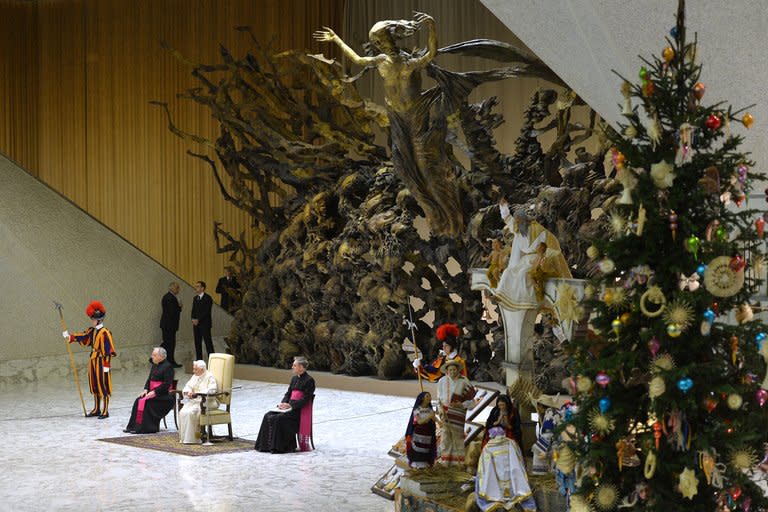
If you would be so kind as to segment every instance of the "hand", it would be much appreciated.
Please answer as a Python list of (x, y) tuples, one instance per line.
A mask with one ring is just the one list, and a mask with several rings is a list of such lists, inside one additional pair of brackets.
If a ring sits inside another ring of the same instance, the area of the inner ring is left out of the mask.
[(200, 321), (196, 319), (192, 319), (192, 324), (193, 326), (197, 326), (199, 322)]
[(151, 391), (145, 394), (146, 398), (150, 399), (155, 397), (156, 395), (157, 394), (153, 391)]
[(145, 389), (144, 389), (139, 396), (141, 398), (147, 395), (148, 393), (149, 392)]
[(291, 407), (289, 403), (279, 403), (277, 407), (282, 410), (290, 409)]
[(433, 17), (425, 13), (421, 12), (416, 12), (415, 10), (413, 18), (416, 23), (416, 24), (420, 26), (426, 22), (430, 22), (434, 23), (434, 21)]
[(318, 30), (313, 33), (313, 38), (318, 41), (327, 42), (333, 41), (337, 36), (331, 28), (327, 27), (323, 27), (323, 30)]
[(70, 338), (70, 334), (68, 330), (64, 330), (62, 333), (62, 336), (65, 338)]
[(414, 369), (417, 369), (421, 367), (422, 365), (421, 360), (419, 359), (415, 359), (412, 364), (413, 364)]

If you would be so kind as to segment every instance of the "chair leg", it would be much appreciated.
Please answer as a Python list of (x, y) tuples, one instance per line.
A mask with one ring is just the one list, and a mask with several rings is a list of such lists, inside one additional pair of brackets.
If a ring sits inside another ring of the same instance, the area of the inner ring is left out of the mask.
[(166, 423), (166, 418), (165, 415), (162, 419), (165, 429), (168, 430), (167, 421)]
[(233, 435), (232, 424), (230, 423), (228, 423), (228, 431), (229, 435), (228, 437), (230, 441), (233, 441)]

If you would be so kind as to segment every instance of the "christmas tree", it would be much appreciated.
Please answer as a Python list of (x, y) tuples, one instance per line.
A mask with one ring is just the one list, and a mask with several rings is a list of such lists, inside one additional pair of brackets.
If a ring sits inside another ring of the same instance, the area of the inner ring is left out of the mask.
[(575, 409), (567, 412), (556, 454), (560, 480), (572, 488), (571, 510), (575, 512), (622, 509), (680, 511), (768, 510), (768, 501), (755, 481), (764, 477), (764, 443), (768, 435), (768, 394), (766, 326), (754, 318), (748, 301), (757, 291), (763, 271), (762, 241), (765, 222), (759, 212), (747, 209), (746, 199), (752, 183), (762, 178), (746, 155), (738, 150), (743, 139), (737, 132), (752, 125), (752, 116), (722, 104), (704, 105), (705, 90), (696, 56), (696, 41), (686, 43), (685, 0), (679, 1), (676, 25), (659, 56), (643, 62), (639, 84), (623, 83), (625, 124), (610, 135), (613, 145), (605, 160), (624, 189), (605, 216), (608, 236), (592, 244), (587, 254), (595, 261), (595, 277), (587, 287), (595, 336), (573, 342)]

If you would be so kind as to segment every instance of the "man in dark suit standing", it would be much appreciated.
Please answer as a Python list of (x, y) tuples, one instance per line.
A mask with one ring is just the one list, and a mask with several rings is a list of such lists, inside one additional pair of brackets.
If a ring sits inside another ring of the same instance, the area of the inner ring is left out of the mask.
[(202, 341), (205, 340), (206, 350), (209, 355), (214, 352), (214, 350), (211, 333), (212, 325), (212, 308), (213, 302), (211, 296), (206, 293), (206, 283), (202, 281), (198, 281), (195, 285), (196, 294), (193, 300), (191, 315), (193, 330), (196, 355), (196, 360), (203, 360), (202, 353)]
[(167, 361), (175, 368), (179, 368), (182, 366), (176, 362), (175, 357), (176, 334), (179, 327), (182, 304), (178, 296), (180, 289), (178, 282), (170, 282), (168, 291), (161, 299), (162, 312), (160, 326), (162, 333), (162, 342), (161, 347), (165, 349), (167, 353)]
[(220, 296), (220, 306), (232, 315), (237, 308), (239, 297), (240, 284), (234, 275), (231, 267), (226, 267), (225, 269), (226, 275), (219, 279), (215, 290)]

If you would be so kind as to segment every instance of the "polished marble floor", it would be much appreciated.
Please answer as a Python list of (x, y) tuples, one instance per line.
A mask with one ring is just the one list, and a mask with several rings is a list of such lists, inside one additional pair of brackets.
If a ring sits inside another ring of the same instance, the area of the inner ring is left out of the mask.
[[(393, 463), (386, 451), (402, 436), (412, 402), (407, 398), (324, 389), (319, 381), (314, 410), (315, 452), (280, 455), (266, 454), (253, 451), (204, 457), (184, 456), (100, 442), (98, 438), (122, 436), (134, 398), (143, 385), (146, 375), (114, 375), (114, 390), (109, 419), (83, 418), (75, 384), (67, 380), (24, 385), (14, 392), (0, 394), (0, 438), (3, 442), (3, 477), (0, 481), (0, 511), (218, 511), (344, 511), (391, 512), (394, 504), (370, 492), (371, 486)], [(255, 440), (263, 413), (277, 403), (288, 386), (252, 381), (236, 381), (232, 407), (235, 436)], [(177, 375), (182, 384), (190, 376)], [(218, 427), (217, 433), (224, 434), (227, 427)], [(90, 407), (90, 396), (86, 394), (86, 406)]]

